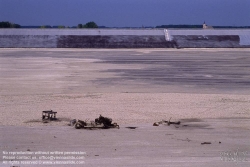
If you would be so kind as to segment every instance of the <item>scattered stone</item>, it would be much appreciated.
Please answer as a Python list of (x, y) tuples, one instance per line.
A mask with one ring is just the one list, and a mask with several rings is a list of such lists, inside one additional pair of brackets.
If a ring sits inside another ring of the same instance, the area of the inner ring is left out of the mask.
[(70, 123), (67, 125), (71, 126), (74, 126), (76, 123), (77, 122), (76, 119), (70, 120)]
[(205, 142), (201, 143), (201, 145), (207, 144), (211, 144), (211, 142)]
[(127, 127), (125, 128), (132, 129), (136, 129), (138, 127)]
[(180, 125), (180, 121), (176, 122), (171, 122), (170, 119), (171, 121), (172, 116), (169, 120), (169, 121), (164, 121), (164, 120), (162, 121), (168, 124), (168, 126), (172, 124), (175, 124)]
[(159, 126), (159, 123), (156, 122), (152, 125), (155, 126)]
[[(179, 121), (174, 122), (170, 121), (171, 119), (170, 117), (169, 121), (164, 120), (157, 122), (154, 123), (153, 126), (159, 126), (161, 124), (167, 124), (169, 126), (172, 124), (176, 125), (180, 125), (182, 123)], [(186, 125), (185, 124), (185, 126), (186, 126)], [(179, 127), (178, 126), (178, 128), (179, 128)]]
[(87, 126), (87, 123), (81, 120), (77, 120), (77, 122), (75, 124), (75, 128), (78, 129), (85, 128), (83, 127)]

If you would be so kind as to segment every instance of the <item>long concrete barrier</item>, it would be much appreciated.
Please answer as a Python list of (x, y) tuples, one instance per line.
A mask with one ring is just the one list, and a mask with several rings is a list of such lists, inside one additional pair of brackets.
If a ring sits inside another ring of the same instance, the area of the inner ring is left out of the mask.
[(0, 48), (250, 48), (250, 29), (238, 30), (218, 30), (214, 29), (210, 30), (191, 30), (161, 29), (0, 29)]
[(165, 30), (165, 34), (167, 34), (168, 38), (167, 40), (176, 42), (179, 48), (249, 48), (250, 46), (250, 30), (248, 29), (233, 29), (235, 30), (227, 29), (222, 30), (212, 29), (201, 29), (199, 30)]
[(115, 29), (0, 29), (0, 47), (15, 48), (15, 47), (24, 48), (88, 48), (166, 48), (170, 47), (171, 48), (175, 47), (170, 40), (166, 42), (164, 32), (163, 30), (146, 30)]

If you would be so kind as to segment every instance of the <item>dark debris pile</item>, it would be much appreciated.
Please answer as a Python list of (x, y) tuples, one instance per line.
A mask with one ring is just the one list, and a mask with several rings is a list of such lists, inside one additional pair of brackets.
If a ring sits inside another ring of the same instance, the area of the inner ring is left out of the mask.
[(87, 121), (77, 120), (75, 119), (71, 120), (69, 125), (72, 126), (73, 126), (77, 129), (101, 129), (118, 128), (119, 130), (119, 125), (116, 123), (112, 123), (112, 119), (107, 117), (103, 117), (101, 114), (98, 119), (97, 117), (95, 120), (96, 121), (91, 121), (85, 120)]

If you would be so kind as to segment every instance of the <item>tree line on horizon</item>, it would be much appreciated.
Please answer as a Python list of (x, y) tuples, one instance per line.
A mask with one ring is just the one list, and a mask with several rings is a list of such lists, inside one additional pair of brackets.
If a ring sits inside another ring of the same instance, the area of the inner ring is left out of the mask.
[(22, 27), (18, 24), (10, 23), (12, 22), (2, 21), (4, 22), (0, 22), (0, 28), (20, 28)]
[[(91, 21), (92, 22), (89, 22), (85, 24), (78, 24), (77, 27), (71, 27), (73, 28), (98, 28), (98, 26), (95, 22)], [(44, 26), (40, 26), (40, 28), (70, 28), (70, 27), (66, 27), (62, 25), (57, 26), (43, 25)]]
[[(166, 25), (162, 25), (154, 27), (112, 27), (98, 26), (95, 22), (91, 21), (92, 22), (88, 22), (85, 24), (79, 24), (76, 26), (71, 27), (67, 27), (63, 25), (53, 26), (48, 25), (36, 26), (22, 26), (18, 24), (13, 23), (6, 21), (2, 21), (4, 22), (0, 22), (0, 28), (189, 28), (187, 29), (199, 28), (199, 29), (203, 27), (203, 25), (190, 25), (186, 24), (180, 25), (171, 25), (173, 24)], [(213, 26), (213, 28), (244, 28), (250, 28), (250, 26)]]
[(92, 21), (85, 24), (86, 25), (80, 24), (78, 24), (77, 28), (98, 28), (98, 25), (94, 22)]
[[(0, 22), (0, 28), (19, 28), (26, 27), (39, 28), (98, 28), (98, 25), (94, 22), (92, 21), (85, 24), (78, 24), (77, 27), (76, 26), (74, 27), (67, 27), (63, 25), (55, 26), (46, 25), (38, 26), (22, 26), (18, 24), (12, 23), (7, 21), (4, 21)], [(100, 26), (103, 27), (105, 26)]]

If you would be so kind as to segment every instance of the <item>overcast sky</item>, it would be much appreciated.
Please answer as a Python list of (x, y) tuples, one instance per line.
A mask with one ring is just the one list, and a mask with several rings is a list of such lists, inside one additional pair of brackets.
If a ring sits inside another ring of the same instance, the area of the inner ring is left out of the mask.
[(171, 24), (202, 24), (205, 20), (208, 25), (250, 26), (250, 0), (0, 0), (0, 21), (8, 21), (23, 25), (56, 25), (75, 26), (80, 23), (84, 24), (89, 21), (93, 21), (100, 25), (111, 27), (114, 26), (118, 27), (153, 26)]

